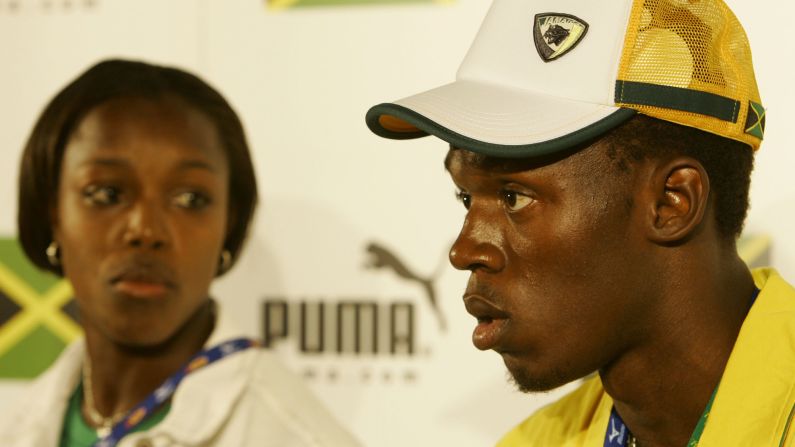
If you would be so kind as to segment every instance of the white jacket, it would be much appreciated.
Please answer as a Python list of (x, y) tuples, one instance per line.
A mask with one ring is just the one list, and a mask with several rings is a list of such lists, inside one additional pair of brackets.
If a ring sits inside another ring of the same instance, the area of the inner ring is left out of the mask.
[[(284, 367), (279, 359), (269, 352), (260, 348), (251, 348), (222, 359), (185, 377), (173, 396), (170, 410), (165, 419), (148, 431), (127, 435), (118, 447), (247, 447), (351, 447), (360, 445), (334, 419), (300, 379)], [(0, 417), (0, 447), (58, 447), (68, 402), (78, 383), (85, 350), (84, 339), (69, 345), (50, 369), (32, 383), (30, 388), (19, 403), (11, 406), (11, 413)], [(224, 330), (215, 330), (206, 346), (212, 346), (235, 337), (226, 336)]]

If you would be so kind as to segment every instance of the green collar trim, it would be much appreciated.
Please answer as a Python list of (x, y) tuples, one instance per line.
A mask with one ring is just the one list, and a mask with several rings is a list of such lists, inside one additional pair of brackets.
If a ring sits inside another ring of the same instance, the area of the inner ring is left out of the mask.
[(707, 423), (708, 419), (717, 391), (718, 387), (716, 387), (711, 396), (704, 411), (701, 416), (695, 428), (687, 445), (689, 447), (696, 447), (700, 440)]

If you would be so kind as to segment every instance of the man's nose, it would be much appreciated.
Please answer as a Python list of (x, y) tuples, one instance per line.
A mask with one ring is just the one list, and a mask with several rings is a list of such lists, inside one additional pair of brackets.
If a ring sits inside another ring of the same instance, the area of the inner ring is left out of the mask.
[(472, 217), (468, 215), (458, 236), (449, 253), (450, 262), (456, 269), (473, 271), (482, 270), (489, 272), (499, 272), (505, 267), (505, 255), (501, 248), (502, 244), (502, 237), (493, 222), (489, 223), (488, 219)]

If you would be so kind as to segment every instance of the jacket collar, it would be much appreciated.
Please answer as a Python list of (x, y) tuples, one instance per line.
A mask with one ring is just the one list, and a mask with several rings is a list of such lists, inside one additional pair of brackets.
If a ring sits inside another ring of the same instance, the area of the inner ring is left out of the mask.
[[(162, 422), (148, 431), (145, 436), (156, 438), (162, 436), (174, 439), (178, 444), (193, 445), (204, 445), (216, 434), (242, 395), (249, 381), (251, 365), (255, 360), (256, 348), (234, 354), (187, 376), (178, 387), (172, 399), (171, 410)], [(221, 343), (241, 336), (236, 324), (228, 319), (224, 314), (218, 311), (216, 306), (216, 325), (204, 348), (213, 347)]]
[(75, 389), (79, 380), (85, 349), (84, 340), (81, 338), (66, 347), (53, 366), (33, 382), (25, 395), (34, 396), (36, 398), (21, 400), (15, 406), (15, 411), (10, 415), (10, 419), (0, 423), (0, 445), (20, 447), (58, 446), (68, 401)]
[(753, 272), (756, 285), (761, 291), (744, 322), (720, 383), (700, 444), (707, 445), (759, 445), (760, 440), (770, 441), (770, 445), (777, 445), (788, 424), (795, 399), (795, 322), (795, 290), (772, 269), (760, 269)]
[[(240, 397), (249, 379), (248, 367), (257, 351), (248, 350), (233, 355), (198, 371), (186, 377), (174, 394), (170, 412), (162, 422), (148, 432), (146, 436), (162, 435), (188, 445), (204, 443), (214, 435)], [(80, 379), (83, 360), (86, 354), (85, 341), (82, 337), (66, 347), (55, 363), (43, 374), (32, 383), (27, 394), (37, 398), (20, 402), (10, 420), (0, 422), (0, 445), (12, 445), (16, 447), (37, 447), (49, 445), (58, 445), (68, 402)], [(211, 347), (223, 342), (240, 336), (237, 326), (218, 310), (216, 305), (216, 326), (204, 347)], [(131, 438), (140, 434), (132, 434)]]

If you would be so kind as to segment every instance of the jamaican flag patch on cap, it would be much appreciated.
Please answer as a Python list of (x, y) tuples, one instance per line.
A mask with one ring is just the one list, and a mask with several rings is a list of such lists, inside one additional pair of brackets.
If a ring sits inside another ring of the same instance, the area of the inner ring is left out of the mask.
[(10, 238), (0, 238), (0, 379), (5, 378), (23, 379), (32, 378), (44, 371), (55, 359), (65, 346), (81, 334), (81, 329), (76, 320), (76, 310), (72, 290), (68, 282), (48, 273), (43, 273), (31, 264), (25, 256), (18, 242)]
[(763, 140), (766, 121), (766, 112), (763, 106), (750, 100), (749, 102), (749, 108), (745, 128), (746, 128), (745, 132), (758, 138)]

